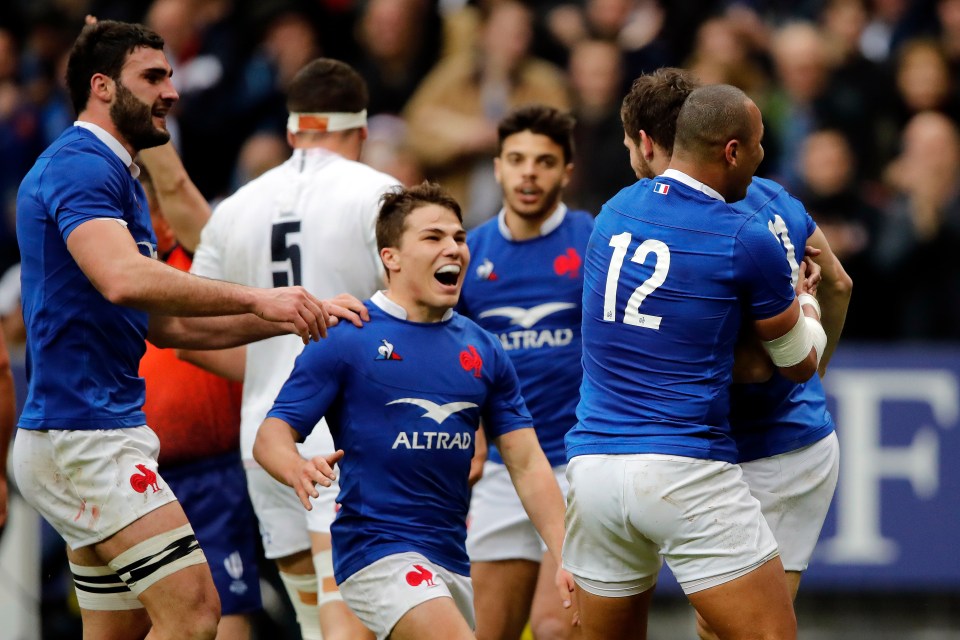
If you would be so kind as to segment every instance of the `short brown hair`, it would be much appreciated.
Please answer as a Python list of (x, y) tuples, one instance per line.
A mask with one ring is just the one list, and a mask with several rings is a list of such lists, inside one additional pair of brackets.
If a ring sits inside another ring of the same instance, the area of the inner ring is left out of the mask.
[(384, 194), (381, 199), (381, 206), (376, 225), (376, 236), (378, 252), (386, 247), (398, 247), (405, 228), (405, 220), (415, 209), (429, 205), (437, 205), (452, 211), (461, 223), (463, 219), (460, 205), (451, 195), (438, 184), (425, 181), (419, 185), (409, 188), (398, 187)]
[(533, 104), (520, 107), (512, 111), (499, 122), (498, 129), (498, 156), (502, 151), (504, 142), (507, 137), (525, 131), (545, 136), (549, 138), (562, 149), (564, 163), (572, 163), (574, 146), (573, 139), (573, 132), (575, 121), (572, 115), (550, 106), (539, 104)]
[(682, 106), (689, 95), (699, 84), (690, 72), (676, 67), (665, 67), (648, 74), (642, 75), (635, 79), (621, 106), (621, 118), (625, 132), (634, 143), (640, 143), (639, 131), (643, 129), (653, 142), (672, 155), (677, 128), (677, 119)]
[(100, 73), (118, 81), (128, 56), (141, 46), (163, 51), (164, 40), (154, 31), (142, 25), (110, 20), (102, 20), (95, 23), (86, 25), (74, 43), (68, 59), (66, 81), (72, 104), (78, 115), (85, 109), (90, 96), (90, 81), (93, 75)]
[(369, 98), (366, 82), (349, 64), (330, 58), (319, 58), (310, 62), (297, 72), (290, 84), (287, 99), (287, 110), (292, 113), (342, 112), (357, 113), (367, 108)]

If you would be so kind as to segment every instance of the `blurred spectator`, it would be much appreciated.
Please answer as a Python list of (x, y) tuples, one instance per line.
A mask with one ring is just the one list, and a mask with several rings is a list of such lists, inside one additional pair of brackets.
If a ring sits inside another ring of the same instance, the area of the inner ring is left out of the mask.
[(546, 14), (546, 26), (548, 34), (563, 48), (570, 52), (578, 42), (588, 39), (600, 39), (615, 43), (623, 53), (626, 73), (631, 78), (654, 69), (672, 64), (676, 59), (662, 35), (666, 19), (666, 11), (658, 0), (586, 0), (582, 3), (560, 3)]
[(749, 46), (750, 39), (746, 36), (741, 26), (731, 18), (719, 17), (705, 21), (697, 32), (694, 48), (685, 65), (704, 84), (732, 84), (754, 98), (759, 99), (768, 82), (766, 72), (753, 56)]
[(803, 140), (816, 128), (818, 123), (815, 103), (827, 89), (831, 67), (826, 40), (816, 26), (807, 22), (796, 22), (784, 26), (775, 33), (772, 43), (772, 54), (779, 84), (766, 102), (763, 109), (764, 119), (767, 127), (765, 145), (775, 155), (767, 160), (766, 166), (772, 167), (774, 176), (791, 190), (795, 190), (799, 183), (797, 160)]
[(400, 117), (384, 114), (372, 116), (368, 123), (368, 136), (361, 153), (360, 161), (377, 170), (394, 177), (408, 188), (419, 184), (425, 179), (423, 173), (407, 142), (407, 125)]
[[(884, 67), (864, 56), (859, 47), (859, 41), (869, 18), (864, 0), (827, 0), (819, 17), (834, 66), (828, 92), (831, 104), (842, 113), (827, 124), (844, 129), (852, 145), (859, 151), (858, 178), (878, 179), (882, 167), (895, 153), (899, 138), (899, 131), (894, 112), (895, 94), (889, 74)], [(858, 296), (862, 296), (858, 283)]]
[(936, 29), (936, 20), (931, 2), (911, 0), (869, 0), (870, 18), (860, 37), (860, 49), (868, 59), (878, 62), (882, 62), (890, 58), (903, 42), (918, 36), (931, 34)]
[(443, 184), (464, 207), (464, 223), (469, 228), (482, 222), (499, 210), (501, 203), (501, 192), (493, 176), (491, 157), (496, 153), (497, 141), (496, 123), (512, 108), (526, 103), (537, 102), (569, 110), (570, 102), (566, 80), (560, 69), (529, 54), (532, 32), (532, 13), (526, 6), (513, 0), (498, 1), (484, 14), (477, 49), (444, 59), (429, 73), (407, 105), (404, 114), (409, 124), (409, 142), (428, 177)]
[(594, 215), (598, 214), (603, 203), (624, 187), (634, 182), (636, 178), (626, 159), (628, 151), (623, 147), (624, 132), (619, 113), (624, 83), (620, 51), (616, 44), (601, 40), (583, 40), (574, 45), (570, 59), (569, 73), (574, 95), (573, 113), (575, 117), (573, 171), (570, 183), (565, 190), (564, 200), (573, 208), (587, 210)]
[(877, 240), (873, 247), (877, 263), (885, 271), (885, 317), (897, 319), (892, 325), (893, 333), (887, 337), (931, 340), (960, 339), (960, 265), (956, 258), (960, 251), (960, 133), (955, 123), (939, 112), (923, 112), (913, 117), (905, 128), (902, 139), (902, 153), (888, 167), (884, 177), (896, 193), (886, 210)]
[(17, 190), (21, 179), (43, 147), (38, 113), (21, 84), (19, 75), (20, 43), (10, 30), (0, 27), (0, 156), (3, 168), (0, 172), (0, 271), (17, 262), (19, 255), (15, 231), (15, 204)]
[(946, 54), (937, 41), (930, 39), (915, 39), (904, 44), (897, 54), (895, 79), (899, 105), (899, 117), (901, 126), (921, 111), (934, 110), (942, 112), (957, 122), (960, 115), (960, 106), (957, 99), (956, 88)]
[(370, 102), (368, 110), (371, 115), (382, 113), (399, 114), (419, 83), (438, 60), (441, 41), (441, 22), (435, 6), (430, 0), (370, 0), (366, 5), (357, 29), (357, 40), (362, 50), (353, 65), (366, 81), (370, 92)]
[(883, 290), (872, 263), (870, 248), (876, 234), (880, 212), (866, 201), (860, 192), (856, 178), (856, 158), (849, 142), (840, 131), (833, 129), (821, 129), (808, 136), (803, 143), (800, 160), (802, 185), (797, 193), (827, 239), (834, 253), (857, 284), (857, 293), (851, 301), (844, 329), (845, 338), (861, 339), (875, 337), (876, 315), (884, 313), (883, 307), (876, 302), (882, 299)]

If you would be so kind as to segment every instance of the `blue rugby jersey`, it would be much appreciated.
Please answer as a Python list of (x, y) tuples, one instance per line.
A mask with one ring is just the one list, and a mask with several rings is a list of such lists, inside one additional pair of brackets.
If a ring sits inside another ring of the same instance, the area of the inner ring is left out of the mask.
[[(827, 409), (825, 391), (817, 374), (804, 384), (796, 384), (775, 371), (771, 380), (762, 384), (734, 384), (731, 389), (731, 403), (730, 424), (741, 462), (782, 454), (815, 443), (835, 430), (834, 421)], [(781, 244), (791, 268), (792, 283), (797, 282), (799, 265), (803, 259), (807, 240), (817, 227), (801, 202), (792, 196), (780, 185), (770, 180), (754, 178), (745, 199), (732, 206), (747, 215), (757, 215)]]
[(781, 245), (758, 220), (730, 208), (715, 191), (678, 171), (669, 170), (661, 177), (639, 182), (621, 191), (603, 207), (586, 252), (583, 307), (583, 379), (577, 424), (566, 436), (567, 455), (657, 453), (735, 462), (737, 454), (728, 423), (732, 359), (742, 313), (761, 320), (783, 313), (795, 296)]
[[(504, 213), (470, 232), (467, 239), (471, 257), (471, 266), (463, 285), (458, 310), (498, 337), (516, 369), (524, 399), (531, 414), (540, 443), (550, 463), (555, 466), (565, 463), (564, 435), (576, 422), (576, 408), (582, 376), (581, 357), (581, 311), (583, 276), (582, 261), (593, 225), (593, 217), (584, 211), (569, 211), (563, 204), (545, 223), (543, 235), (528, 240), (512, 240), (505, 228)], [(503, 463), (497, 448), (491, 445), (488, 457), (491, 461)]]
[(395, 316), (397, 307), (379, 293), (369, 301), (371, 320), (361, 330), (346, 322), (336, 326), (326, 340), (306, 346), (268, 415), (285, 421), (305, 437), (325, 415), (336, 446), (345, 452), (341, 467), (339, 503), (341, 507), (331, 529), (335, 577), (339, 584), (356, 571), (387, 555), (413, 551), (458, 574), (469, 576), (469, 561), (465, 550), (466, 524), (470, 493), (467, 481), (476, 432), (481, 419), (489, 439), (533, 424), (523, 402), (516, 374), (499, 341), (467, 318), (454, 313), (440, 323), (416, 323)]
[(73, 259), (66, 246), (68, 236), (80, 224), (97, 218), (114, 218), (124, 223), (144, 254), (156, 255), (156, 243), (143, 190), (119, 157), (90, 131), (77, 126), (67, 129), (40, 157), (21, 183), (17, 200), (17, 231), (22, 260), (21, 280), (24, 321), (27, 329), (27, 362), (28, 394), (18, 427), (28, 429), (107, 429), (144, 425), (144, 384), (137, 371), (144, 350), (148, 318), (146, 312), (112, 304), (97, 291)]

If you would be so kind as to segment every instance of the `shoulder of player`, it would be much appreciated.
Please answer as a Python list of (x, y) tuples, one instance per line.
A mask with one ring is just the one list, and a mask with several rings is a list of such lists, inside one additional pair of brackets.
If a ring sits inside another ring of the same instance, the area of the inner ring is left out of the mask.
[(482, 345), (486, 348), (498, 352), (502, 351), (502, 345), (496, 335), (484, 329), (472, 319), (456, 312), (452, 320), (451, 329), (463, 332), (466, 339), (475, 343), (478, 347)]
[(88, 134), (80, 127), (73, 127), (66, 131), (46, 149), (40, 158), (47, 158), (48, 162), (44, 172), (44, 177), (58, 177), (75, 184), (88, 186), (91, 180), (128, 176), (129, 171), (115, 154), (92, 134)]

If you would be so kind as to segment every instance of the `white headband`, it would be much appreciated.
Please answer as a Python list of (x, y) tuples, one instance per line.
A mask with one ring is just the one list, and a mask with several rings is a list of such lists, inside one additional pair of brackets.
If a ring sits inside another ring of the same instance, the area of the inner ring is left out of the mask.
[(290, 113), (287, 123), (287, 130), (294, 134), (302, 131), (329, 132), (340, 131), (367, 126), (367, 110), (356, 113)]

